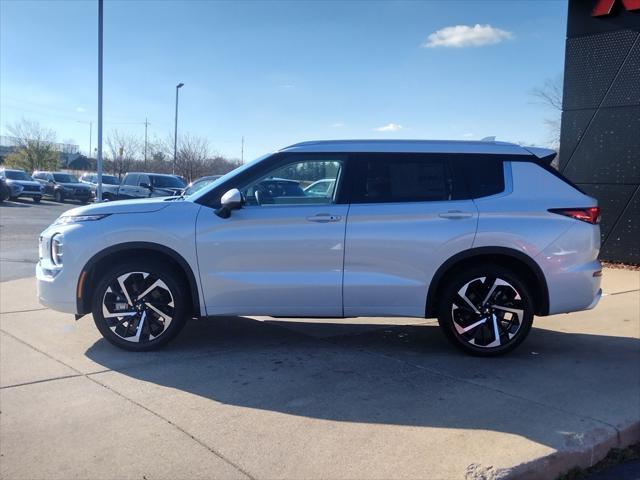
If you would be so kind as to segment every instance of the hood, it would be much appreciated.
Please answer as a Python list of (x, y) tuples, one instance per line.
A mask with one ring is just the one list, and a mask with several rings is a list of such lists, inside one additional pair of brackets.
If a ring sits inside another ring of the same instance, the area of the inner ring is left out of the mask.
[(65, 216), (90, 215), (107, 214), (148, 213), (158, 211), (166, 207), (171, 204), (166, 198), (158, 197), (153, 198), (117, 201), (112, 202), (96, 203), (89, 205), (72, 209), (64, 213)]
[(58, 182), (58, 185), (69, 188), (81, 188), (90, 189), (90, 187), (83, 183), (77, 182), (66, 183)]
[(184, 188), (172, 187), (155, 187), (154, 190), (158, 191), (165, 191), (175, 195), (177, 194), (181, 194), (185, 189)]

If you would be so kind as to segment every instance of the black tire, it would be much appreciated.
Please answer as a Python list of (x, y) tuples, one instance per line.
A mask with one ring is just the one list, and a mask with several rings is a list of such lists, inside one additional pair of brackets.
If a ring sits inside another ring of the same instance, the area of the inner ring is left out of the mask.
[(61, 190), (56, 190), (54, 193), (54, 200), (59, 203), (63, 203), (64, 201), (64, 195)]
[[(123, 349), (133, 351), (145, 351), (157, 349), (173, 339), (183, 327), (190, 313), (189, 295), (179, 273), (168, 267), (151, 261), (131, 260), (110, 269), (101, 276), (94, 291), (92, 302), (92, 313), (96, 326), (106, 340)], [(127, 315), (116, 316), (105, 318), (105, 311), (115, 313), (127, 313)], [(120, 280), (127, 291), (128, 299), (120, 285)], [(137, 294), (142, 294), (146, 289), (148, 293), (139, 299)], [(157, 313), (163, 313), (167, 319)], [(149, 307), (150, 302), (154, 308)], [(150, 289), (155, 284), (159, 285)]]
[(43, 197), (33, 197), (33, 202), (36, 203), (40, 203), (42, 198)]
[[(443, 290), (438, 307), (438, 321), (447, 338), (457, 347), (469, 354), (486, 357), (500, 355), (511, 351), (524, 341), (530, 331), (533, 321), (533, 299), (526, 285), (517, 274), (497, 265), (487, 264), (459, 272), (448, 278), (447, 283)], [(505, 308), (513, 310), (508, 312)]]

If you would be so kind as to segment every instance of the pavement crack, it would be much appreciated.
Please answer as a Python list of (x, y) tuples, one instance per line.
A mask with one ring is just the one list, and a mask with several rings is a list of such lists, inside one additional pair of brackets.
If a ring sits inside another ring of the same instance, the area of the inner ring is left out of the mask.
[(47, 310), (47, 308), (43, 307), (39, 307), (41, 308), (27, 309), (23, 310), (7, 311), (0, 311), (0, 314), (9, 314), (20, 313), (24, 313)]
[(226, 463), (239, 471), (251, 480), (257, 479), (242, 467), (231, 460), (226, 458), (223, 454), (196, 437), (180, 426), (165, 417), (94, 378), (92, 376), (101, 373), (107, 373), (113, 371), (112, 369), (107, 369), (100, 371), (88, 373), (82, 372), (76, 368), (56, 358), (10, 333), (1, 328), (0, 331), (10, 337), (24, 345), (44, 355), (54, 361), (61, 364), (77, 373), (75, 375), (71, 375), (44, 380), (29, 382), (19, 385), (8, 386), (3, 388), (8, 388), (59, 380), (66, 378), (72, 378), (83, 377), (97, 385), (98, 385), (142, 409), (154, 416), (164, 421), (203, 447)]
[(257, 479), (242, 467), (226, 457), (220, 452), (195, 436), (177, 424), (160, 414), (154, 411), (114, 389), (92, 377), (91, 378), (88, 373), (85, 377), (89, 380), (128, 401), (158, 418), (166, 422), (187, 436), (207, 450), (231, 466), (239, 471), (251, 480)]

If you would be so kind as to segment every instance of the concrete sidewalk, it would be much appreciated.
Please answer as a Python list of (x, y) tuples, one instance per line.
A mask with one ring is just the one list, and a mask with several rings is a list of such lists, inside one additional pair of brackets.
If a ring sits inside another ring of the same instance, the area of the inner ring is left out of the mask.
[(89, 316), (75, 322), (73, 317), (43, 309), (35, 300), (34, 280), (26, 279), (0, 283), (0, 478), (5, 479), (32, 478), (341, 478), (491, 479), (496, 478), (552, 478), (574, 466), (586, 467), (602, 458), (610, 448), (640, 441), (640, 272), (605, 270), (605, 296), (595, 311), (537, 319), (529, 339), (513, 354), (492, 360), (464, 356), (448, 345), (433, 320), (381, 319), (276, 321), (272, 319), (219, 318), (191, 322), (176, 341), (163, 351), (138, 354), (120, 351), (101, 339)]

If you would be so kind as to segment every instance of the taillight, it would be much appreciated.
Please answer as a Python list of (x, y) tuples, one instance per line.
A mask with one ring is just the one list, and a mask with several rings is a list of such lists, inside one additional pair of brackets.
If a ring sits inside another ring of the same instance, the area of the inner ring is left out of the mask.
[(599, 207), (590, 207), (588, 208), (565, 208), (549, 209), (549, 213), (550, 212), (566, 216), (582, 221), (592, 224), (598, 224), (600, 221), (600, 211)]

